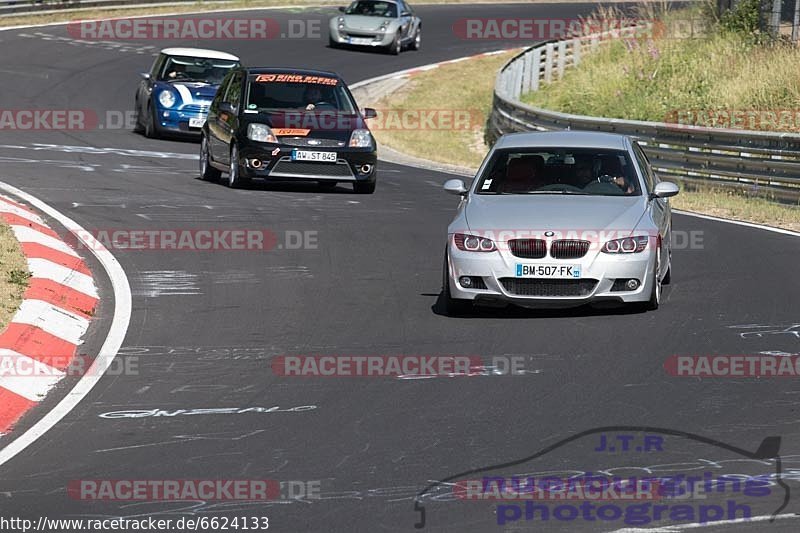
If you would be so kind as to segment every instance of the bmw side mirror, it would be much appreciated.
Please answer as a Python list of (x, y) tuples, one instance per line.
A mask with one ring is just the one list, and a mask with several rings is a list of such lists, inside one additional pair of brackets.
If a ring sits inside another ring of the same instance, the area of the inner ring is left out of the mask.
[(346, 8), (342, 6), (339, 6), (338, 9), (338, 11), (343, 12), (345, 12)]
[(462, 180), (458, 179), (450, 179), (445, 183), (443, 188), (447, 192), (451, 194), (458, 195), (466, 195), (467, 189), (464, 184)]
[(375, 109), (371, 108), (364, 108), (364, 118), (367, 119), (376, 118), (377, 116), (377, 112)]
[(404, 17), (411, 16), (411, 13), (407, 11), (403, 11), (401, 14), (401, 17)]
[(679, 189), (677, 185), (671, 182), (661, 182), (656, 185), (651, 197), (656, 198), (666, 198), (674, 196), (679, 193)]
[(139, 74), (143, 80), (149, 80), (150, 78), (150, 74), (145, 72)]

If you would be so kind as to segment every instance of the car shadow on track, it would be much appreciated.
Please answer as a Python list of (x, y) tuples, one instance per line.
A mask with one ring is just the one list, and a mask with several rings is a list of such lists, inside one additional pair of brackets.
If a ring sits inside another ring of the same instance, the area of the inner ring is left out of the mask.
[(377, 54), (389, 57), (392, 55), (383, 48), (377, 47), (360, 47), (351, 45), (341, 44), (335, 47), (327, 46), (328, 50), (343, 51), (368, 55), (373, 55)]
[[(290, 182), (268, 181), (263, 181), (259, 182), (251, 182), (242, 186), (239, 190), (261, 191), (284, 192), (310, 193), (319, 194), (343, 194), (354, 195), (356, 194), (350, 184), (341, 184), (334, 187), (322, 187), (315, 182), (306, 182), (296, 181)], [(224, 176), (220, 181), (207, 184), (214, 186), (226, 187)], [(195, 177), (195, 181), (204, 182), (200, 177)]]
[(570, 318), (600, 316), (614, 316), (637, 315), (647, 313), (642, 308), (632, 305), (626, 305), (608, 302), (585, 305), (578, 307), (546, 309), (531, 309), (510, 305), (503, 307), (479, 306), (473, 306), (468, 312), (455, 314), (446, 313), (443, 291), (439, 293), (422, 293), (421, 296), (432, 297), (436, 296), (437, 300), (431, 307), (432, 312), (436, 315), (449, 318), (468, 319), (533, 319), (556, 318)]

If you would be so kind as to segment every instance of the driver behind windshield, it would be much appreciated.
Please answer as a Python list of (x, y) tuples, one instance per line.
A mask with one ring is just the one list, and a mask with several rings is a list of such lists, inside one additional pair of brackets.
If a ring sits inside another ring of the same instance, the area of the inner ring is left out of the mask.
[(321, 88), (317, 85), (310, 84), (306, 87), (303, 100), (306, 104), (306, 110), (312, 110), (316, 108), (316, 106), (323, 102), (324, 102), (323, 96)]
[(178, 79), (186, 77), (185, 70), (185, 66), (181, 64), (173, 62), (170, 67), (167, 77), (170, 79)]
[(626, 194), (631, 194), (635, 193), (635, 188), (631, 180), (626, 177), (623, 172), (618, 158), (611, 156), (606, 156), (602, 158), (600, 175), (597, 180), (611, 183), (617, 186)]
[(362, 0), (352, 5), (346, 10), (346, 14), (353, 15), (388, 17), (397, 17), (396, 5), (392, 2), (384, 2), (368, 0)]

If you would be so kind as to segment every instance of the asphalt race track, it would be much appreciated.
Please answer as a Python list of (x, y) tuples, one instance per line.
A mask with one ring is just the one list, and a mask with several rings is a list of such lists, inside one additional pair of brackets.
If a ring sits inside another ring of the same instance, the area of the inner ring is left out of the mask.
[[(113, 250), (132, 284), (133, 314), (121, 356), (138, 358), (137, 372), (107, 376), (60, 424), (0, 469), (0, 515), (35, 518), (268, 516), (272, 531), (357, 532), (412, 531), (420, 518), (413, 501), (430, 483), (473, 470), (520, 460), (577, 433), (605, 426), (646, 426), (697, 435), (753, 452), (766, 437), (779, 436), (786, 494), (796, 495), (800, 452), (796, 379), (704, 379), (671, 377), (662, 366), (671, 355), (800, 353), (800, 247), (795, 236), (675, 214), (673, 227), (696, 240), (674, 251), (672, 278), (658, 312), (585, 309), (565, 311), (484, 310), (463, 318), (448, 318), (438, 311), (444, 237), (457, 202), (440, 188), (449, 175), (381, 162), (376, 194), (355, 196), (348, 185), (327, 193), (309, 185), (276, 185), (233, 190), (197, 179), (197, 143), (147, 139), (125, 128), (83, 131), (0, 132), (0, 179), (37, 196), (90, 230), (135, 229), (265, 229), (283, 238), (301, 231), (316, 238), (317, 248), (217, 252)], [(139, 73), (150, 68), (154, 50), (175, 43), (128, 42), (118, 46), (75, 43), (62, 25), (0, 32), (1, 108), (92, 109), (99, 115), (130, 111)], [(518, 43), (458, 40), (449, 28), (459, 17), (572, 17), (592, 10), (589, 4), (418, 7), (424, 26), (422, 51), (392, 56), (370, 51), (332, 50), (320, 39), (178, 43), (230, 50), (251, 65), (312, 67), (339, 71), (349, 83), (424, 64), (507, 47)], [(320, 481), (320, 497), (257, 503), (80, 501), (67, 496), (68, 482), (82, 479), (263, 479)], [(663, 451), (607, 456), (594, 451), (598, 438), (569, 443), (531, 461), (490, 474), (590, 471), (612, 466), (644, 472), (687, 470), (753, 474), (776, 472), (775, 460), (747, 459), (720, 446), (668, 435)], [(524, 373), (435, 379), (279, 377), (270, 368), (275, 355), (418, 354), (521, 358)], [(626, 527), (622, 521), (517, 521), (498, 526), (494, 503), (453, 501), (438, 484), (422, 495), (428, 531), (611, 531)], [(110, 418), (101, 415), (121, 411), (276, 407), (282, 411)], [(797, 531), (797, 520), (788, 518), (709, 530)], [(90, 354), (102, 343), (113, 306), (106, 300), (83, 351)], [(753, 507), (753, 516), (769, 516), (780, 506), (785, 494), (776, 487)], [(279, 20), (329, 17), (334, 9), (260, 13)], [(11, 435), (0, 438), (2, 447), (55, 404), (49, 398)], [(112, 294), (101, 269), (91, 262), (106, 299)], [(781, 514), (798, 513), (800, 504), (791, 498)]]

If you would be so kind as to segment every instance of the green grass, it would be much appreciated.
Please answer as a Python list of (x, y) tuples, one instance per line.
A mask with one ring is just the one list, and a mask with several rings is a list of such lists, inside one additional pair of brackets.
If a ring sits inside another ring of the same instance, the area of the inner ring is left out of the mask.
[(27, 263), (20, 246), (10, 227), (6, 223), (0, 222), (0, 331), (3, 331), (21, 303), (22, 296), (28, 285), (30, 274), (27, 267)]
[[(387, 145), (399, 151), (422, 158), (467, 167), (478, 167), (488, 149), (483, 142), (483, 129), (491, 108), (493, 86), (498, 69), (514, 55), (513, 51), (500, 55), (478, 58), (442, 66), (432, 71), (419, 73), (402, 89), (376, 104), (379, 111), (385, 115), (397, 116), (407, 110), (451, 110), (470, 115), (470, 128), (456, 129), (447, 127), (446, 121), (436, 122), (433, 128), (375, 128), (374, 133), (379, 144)], [(387, 125), (393, 124), (387, 119)]]
[[(717, 111), (745, 110), (770, 111), (800, 109), (800, 49), (780, 42), (768, 43), (751, 33), (726, 30), (717, 25), (699, 8), (686, 12), (678, 11), (667, 14), (665, 21), (666, 32), (647, 38), (627, 39), (600, 46), (595, 53), (585, 55), (579, 68), (567, 70), (564, 78), (522, 98), (528, 104), (568, 113), (648, 121), (674, 121), (682, 114), (681, 123), (697, 123), (695, 111), (699, 111), (701, 120)], [(680, 38), (668, 29), (678, 26), (672, 22), (682, 17), (696, 21), (701, 17), (710, 30), (695, 38)], [(773, 121), (752, 121), (740, 126), (752, 129), (780, 129), (798, 131), (798, 120), (793, 120), (777, 126)], [(723, 121), (697, 125), (724, 126), (729, 125)]]
[[(445, 65), (433, 70), (419, 73), (404, 87), (376, 106), (380, 108), (410, 109), (475, 109), (485, 113), (490, 112), (495, 74), (513, 53)], [(785, 205), (725, 190), (705, 189), (693, 190), (682, 187), (682, 193), (670, 200), (673, 208), (726, 218), (751, 222), (800, 231), (800, 206)], [(482, 131), (426, 130), (413, 131), (375, 130), (379, 145), (388, 146), (404, 153), (438, 162), (462, 165), (477, 169), (488, 148), (482, 142)]]
[(729, 219), (733, 219), (773, 226), (800, 232), (800, 205), (791, 205), (779, 204), (763, 198), (753, 197), (727, 190), (713, 189), (688, 190), (682, 187), (681, 193), (670, 201), (673, 208), (688, 211)]

